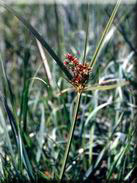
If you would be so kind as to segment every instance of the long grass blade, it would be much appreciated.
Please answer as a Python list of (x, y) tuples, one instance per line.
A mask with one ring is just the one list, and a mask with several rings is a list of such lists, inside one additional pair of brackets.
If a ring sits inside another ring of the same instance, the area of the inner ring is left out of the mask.
[(90, 135), (89, 148), (89, 165), (91, 165), (93, 156), (93, 149), (94, 137), (95, 125), (93, 125), (90, 131)]
[(17, 12), (13, 9), (7, 5), (2, 1), (0, 1), (0, 5), (2, 6), (9, 11), (21, 21), (24, 25), (33, 35), (42, 45), (45, 49), (46, 47), (46, 49), (50, 55), (56, 62), (60, 68), (66, 75), (70, 80), (72, 79), (72, 75), (71, 74), (68, 70), (64, 65), (63, 63), (53, 50), (45, 40), (36, 30), (30, 23), (26, 20)]
[(14, 94), (13, 94), (10, 82), (6, 73), (6, 70), (5, 70), (3, 61), (1, 55), (0, 56), (0, 76), (2, 81), (2, 77), (4, 79), (4, 83), (3, 84), (6, 89), (7, 87), (7, 93), (10, 98), (11, 103), (14, 104)]
[(20, 115), (22, 115), (23, 119), (23, 128), (24, 132), (27, 132), (27, 125), (28, 127), (27, 123), (28, 109), (29, 95), (29, 90), (30, 82), (28, 81), (26, 82), (25, 80), (26, 84), (25, 82), (22, 95), (22, 102), (23, 106), (22, 104), (22, 110)]
[(42, 149), (45, 137), (44, 135), (45, 133), (45, 112), (44, 105), (41, 104), (40, 106), (41, 112), (41, 118), (40, 129), (39, 130), (37, 139), (38, 143), (38, 147), (36, 157), (36, 161), (39, 162), (42, 154)]
[(104, 40), (111, 27), (112, 24), (117, 12), (121, 2), (121, 0), (118, 0), (113, 11), (109, 20), (104, 31), (103, 32), (100, 40), (95, 51), (90, 65), (93, 70), (93, 68), (94, 66), (100, 53), (102, 46)]
[(33, 174), (32, 167), (27, 154), (23, 143), (21, 139), (21, 137), (18, 131), (18, 128), (14, 117), (7, 103), (6, 99), (3, 100), (5, 108), (5, 109), (7, 113), (11, 127), (13, 132), (14, 138), (16, 142), (17, 147), (20, 152), (21, 158), (23, 162), (28, 174), (30, 179), (33, 180), (34, 180), (34, 176)]
[(48, 87), (50, 86), (46, 83), (47, 82), (42, 79), (38, 77), (33, 77), (32, 80), (38, 80), (42, 82)]

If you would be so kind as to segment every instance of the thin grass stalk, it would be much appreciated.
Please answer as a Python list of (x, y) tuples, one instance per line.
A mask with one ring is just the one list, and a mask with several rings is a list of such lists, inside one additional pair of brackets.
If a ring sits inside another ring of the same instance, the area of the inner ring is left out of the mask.
[(69, 137), (66, 149), (63, 162), (61, 169), (60, 175), (59, 177), (61, 183), (62, 180), (65, 172), (65, 168), (67, 163), (68, 158), (71, 145), (72, 141), (75, 128), (77, 119), (77, 117), (79, 109), (81, 96), (81, 93), (78, 93), (77, 96), (76, 104), (74, 113), (72, 125), (70, 131)]
[(103, 43), (104, 40), (111, 27), (112, 24), (117, 12), (121, 2), (121, 0), (118, 0), (112, 13), (110, 18), (109, 19), (107, 24), (105, 30), (104, 30), (99, 42), (95, 51), (92, 59), (90, 65), (92, 68), (92, 70), (94, 66), (100, 53)]
[(84, 48), (84, 53), (83, 60), (83, 64), (85, 64), (86, 60), (86, 53), (88, 40), (89, 24), (89, 2), (87, 5), (87, 14), (86, 21), (87, 19), (86, 28), (86, 36)]
[(63, 16), (62, 12), (62, 8), (61, 5), (57, 5), (56, 2), (54, 6), (55, 10), (56, 25), (57, 37), (57, 43), (58, 51), (58, 55), (61, 59), (62, 60), (63, 60), (64, 54), (64, 29), (62, 16)]
[(23, 99), (24, 97), (23, 102), (23, 130), (26, 134), (27, 132), (27, 127), (28, 129), (27, 125), (28, 126), (27, 122), (28, 110), (29, 95), (29, 89), (30, 81), (26, 81), (25, 86), (26, 84), (25, 89), (23, 92)]
[[(60, 59), (63, 60), (64, 58), (64, 52), (65, 54), (64, 49), (65, 51), (64, 42), (64, 28), (63, 17), (64, 19), (63, 12), (63, 6), (61, 5), (59, 5), (55, 3), (54, 8), (55, 13), (56, 27), (56, 36), (57, 48), (57, 52)], [(55, 74), (56, 72), (55, 78), (58, 78), (59, 73), (62, 76), (63, 73), (59, 71), (59, 69), (57, 65), (55, 65)], [(64, 87), (63, 88), (64, 82), (64, 80), (62, 80), (60, 88), (63, 89)]]

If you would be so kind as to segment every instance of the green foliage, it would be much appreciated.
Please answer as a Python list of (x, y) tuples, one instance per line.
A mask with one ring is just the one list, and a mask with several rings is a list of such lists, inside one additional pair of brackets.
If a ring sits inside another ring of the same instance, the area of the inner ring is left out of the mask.
[[(0, 181), (4, 183), (10, 179), (32, 181), (40, 179), (44, 181), (63, 179), (72, 180), (79, 180), (82, 182), (95, 179), (96, 182), (127, 182), (135, 165), (136, 158), (135, 153), (134, 130), (134, 110), (135, 104), (134, 91), (128, 83), (135, 84), (133, 72), (133, 65), (135, 49), (133, 42), (134, 38), (131, 33), (130, 26), (134, 31), (133, 22), (133, 16), (132, 6), (128, 6), (128, 13), (126, 5), (115, 6), (99, 5), (81, 5), (77, 6), (67, 5), (64, 6), (60, 5), (14, 5), (12, 8), (4, 4), (3, 5), (10, 13), (0, 7), (2, 11), (1, 21), (0, 36), (2, 40), (0, 44), (0, 51), (1, 55), (0, 62), (0, 134), (1, 138), (0, 157)], [(92, 70), (87, 84), (83, 92), (77, 95), (70, 82), (66, 82), (72, 79), (72, 75), (63, 64), (64, 53), (70, 52), (75, 55), (81, 62), (85, 61), (90, 64), (91, 57), (93, 66), (96, 63), (94, 70)], [(62, 72), (56, 72), (58, 65), (68, 78), (62, 77)], [(31, 20), (35, 21), (35, 26), (32, 26)], [(25, 29), (21, 22), (26, 26), (29, 32)], [(39, 41), (32, 39), (31, 34)], [(21, 17), (19, 12), (23, 12)], [(60, 17), (58, 13), (62, 13)], [(103, 31), (101, 39), (100, 36)], [(97, 47), (98, 40), (100, 40)], [(15, 16), (20, 20), (18, 21)]]

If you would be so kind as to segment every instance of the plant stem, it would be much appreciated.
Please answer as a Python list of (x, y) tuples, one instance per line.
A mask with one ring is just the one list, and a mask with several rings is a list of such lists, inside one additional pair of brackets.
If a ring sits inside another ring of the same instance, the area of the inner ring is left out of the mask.
[(72, 125), (70, 131), (69, 137), (66, 149), (64, 158), (63, 163), (61, 168), (60, 177), (59, 175), (60, 182), (61, 182), (64, 175), (66, 165), (69, 154), (70, 149), (72, 140), (73, 138), (74, 131), (76, 123), (78, 113), (80, 104), (81, 94), (82, 93), (78, 93), (77, 96), (76, 104), (74, 114)]
[(89, 26), (89, 2), (87, 5), (87, 10), (86, 23), (86, 31), (85, 29), (86, 33), (86, 36), (84, 48), (84, 53), (83, 60), (83, 64), (85, 64), (86, 60), (85, 61), (86, 57), (87, 46), (88, 40)]
[(55, 12), (56, 24), (56, 28), (57, 36), (56, 34), (57, 41), (58, 55), (61, 59), (62, 61), (64, 58), (64, 29), (63, 20), (62, 5), (59, 5), (55, 3), (54, 8), (55, 6)]

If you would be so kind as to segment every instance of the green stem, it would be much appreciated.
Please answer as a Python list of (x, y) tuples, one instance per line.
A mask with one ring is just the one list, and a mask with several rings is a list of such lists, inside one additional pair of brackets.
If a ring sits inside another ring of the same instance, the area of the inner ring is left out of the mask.
[(83, 60), (83, 64), (85, 64), (86, 60), (85, 61), (86, 57), (87, 46), (88, 40), (89, 26), (89, 2), (87, 5), (87, 15), (86, 20), (87, 18), (86, 23), (86, 36), (84, 48), (84, 53)]
[(76, 105), (74, 113), (74, 116), (72, 124), (70, 131), (69, 137), (66, 149), (64, 158), (63, 163), (61, 168), (60, 177), (59, 175), (60, 182), (61, 182), (64, 175), (66, 165), (68, 158), (71, 145), (71, 144), (73, 137), (75, 127), (78, 113), (80, 104), (81, 94), (82, 93), (78, 93), (77, 98)]

